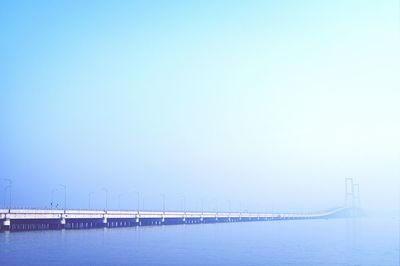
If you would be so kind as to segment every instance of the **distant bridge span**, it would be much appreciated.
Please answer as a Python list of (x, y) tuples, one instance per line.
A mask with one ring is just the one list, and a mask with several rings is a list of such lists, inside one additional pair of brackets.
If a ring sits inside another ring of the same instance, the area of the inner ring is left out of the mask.
[(195, 212), (155, 211), (107, 211), (85, 210), (59, 210), (37, 209), (0, 209), (0, 231), (50, 230), (51, 229), (82, 229), (108, 227), (126, 227), (156, 225), (187, 224), (216, 223), (259, 221), (294, 220), (317, 219), (323, 219), (345, 217), (352, 213), (352, 208), (344, 207), (339, 207), (330, 210), (310, 213), (262, 213), (240, 212)]

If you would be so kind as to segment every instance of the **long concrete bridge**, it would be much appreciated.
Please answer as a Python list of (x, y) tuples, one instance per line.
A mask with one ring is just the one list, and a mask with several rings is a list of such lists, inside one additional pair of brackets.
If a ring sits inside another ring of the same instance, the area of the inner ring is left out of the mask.
[(347, 207), (340, 207), (328, 210), (310, 213), (260, 213), (238, 212), (189, 212), (159, 211), (106, 211), (84, 210), (17, 209), (0, 209), (0, 231), (50, 230), (51, 229), (80, 229), (110, 227), (127, 227), (157, 225), (188, 224), (215, 223), (261, 221), (292, 220), (317, 219), (323, 219), (343, 217), (347, 216), (352, 213), (352, 209)]

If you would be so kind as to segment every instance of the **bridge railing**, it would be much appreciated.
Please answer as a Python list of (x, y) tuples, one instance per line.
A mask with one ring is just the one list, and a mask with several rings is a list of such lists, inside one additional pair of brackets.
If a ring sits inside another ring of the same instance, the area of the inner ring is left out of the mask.
[(186, 218), (196, 217), (213, 218), (211, 217), (230, 218), (238, 218), (242, 217), (259, 218), (257, 217), (264, 218), (290, 217), (294, 218), (327, 216), (346, 209), (346, 207), (340, 207), (336, 208), (333, 208), (323, 211), (311, 213), (260, 213), (238, 212), (201, 212), (193, 211), (189, 212), (175, 211), (129, 211), (114, 211), (92, 210), (67, 210), (35, 209), (0, 209), (0, 219), (15, 217), (41, 217), (56, 218), (63, 217), (67, 218), (72, 217), (86, 217), (90, 218), (101, 217), (118, 217), (122, 218), (124, 217), (128, 218), (135, 217), (161, 217), (165, 218), (188, 217)]

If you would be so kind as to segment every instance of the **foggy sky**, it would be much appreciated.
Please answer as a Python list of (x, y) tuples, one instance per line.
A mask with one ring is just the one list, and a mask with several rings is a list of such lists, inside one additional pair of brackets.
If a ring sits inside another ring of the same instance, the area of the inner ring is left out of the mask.
[[(180, 209), (185, 196), (187, 209), (199, 210), (201, 200), (206, 210), (228, 210), (230, 200), (231, 210), (275, 211), (324, 209), (340, 205), (344, 199), (344, 178), (351, 177), (360, 185), (362, 205), (367, 209), (394, 208), (399, 190), (400, 128), (399, 28), (400, 20), (398, 1), (218, 1), (162, 1), (140, 2), (126, 1), (110, 2), (104, 1), (6, 2), (0, 3), (0, 178), (12, 178), (13, 206), (49, 207), (52, 189), (56, 202), (63, 206), (63, 191), (60, 184), (67, 184), (68, 208), (88, 208), (88, 192), (93, 192), (92, 208), (104, 208), (104, 187), (109, 190), (109, 208), (117, 208), (120, 193), (120, 208), (129, 209), (136, 208), (136, 190), (144, 200), (144, 209), (162, 209), (162, 194), (166, 194), (167, 209)], [(6, 182), (0, 181), (1, 207), (4, 203)]]

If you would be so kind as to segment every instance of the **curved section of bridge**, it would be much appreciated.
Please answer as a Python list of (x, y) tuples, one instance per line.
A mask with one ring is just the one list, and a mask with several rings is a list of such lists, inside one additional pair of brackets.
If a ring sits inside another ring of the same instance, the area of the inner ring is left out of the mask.
[(321, 219), (336, 218), (348, 216), (352, 211), (346, 207), (339, 207), (329, 210), (311, 213), (259, 213), (237, 212), (180, 212), (168, 211), (164, 212), (160, 211), (106, 211), (84, 210), (57, 210), (15, 209), (0, 209), (0, 231), (50, 230), (51, 229), (82, 229), (106, 227), (120, 227), (141, 226), (156, 225), (189, 224), (211, 223), (232, 222), (266, 221), (287, 220)]

